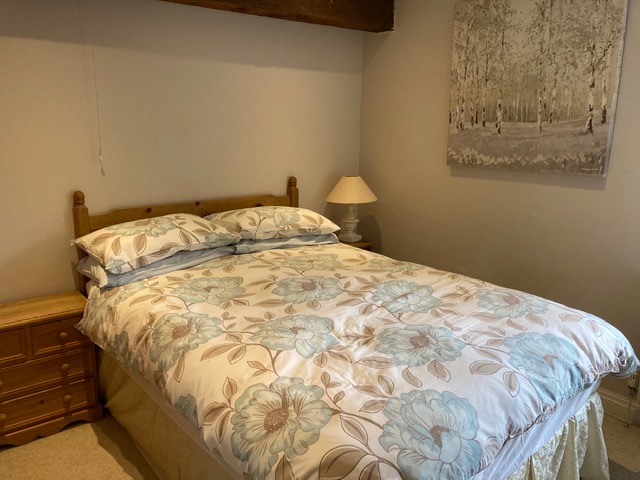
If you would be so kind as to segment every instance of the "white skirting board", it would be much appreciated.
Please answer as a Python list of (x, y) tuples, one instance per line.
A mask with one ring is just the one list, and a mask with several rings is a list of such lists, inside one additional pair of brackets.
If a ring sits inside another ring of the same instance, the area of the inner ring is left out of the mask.
[(598, 392), (601, 398), (605, 413), (626, 421), (628, 418), (635, 426), (640, 426), (640, 403), (637, 396), (632, 399), (631, 406), (631, 410), (629, 410), (629, 396), (621, 395), (599, 387)]

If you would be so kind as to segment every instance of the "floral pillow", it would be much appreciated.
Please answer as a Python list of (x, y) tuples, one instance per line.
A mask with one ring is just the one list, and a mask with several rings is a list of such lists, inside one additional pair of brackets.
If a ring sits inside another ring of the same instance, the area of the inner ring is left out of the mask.
[(324, 235), (336, 232), (341, 228), (325, 217), (310, 210), (295, 207), (273, 206), (264, 206), (217, 213), (206, 216), (205, 219), (226, 225), (230, 230), (238, 232), (243, 239), (259, 240), (294, 237), (304, 235)]
[(121, 274), (153, 263), (171, 256), (177, 252), (186, 250), (193, 251), (208, 248), (213, 248), (237, 243), (241, 238), (239, 233), (218, 222), (206, 221), (195, 215), (180, 213), (123, 223), (107, 227), (76, 239), (75, 243), (102, 264), (107, 271), (114, 274)]

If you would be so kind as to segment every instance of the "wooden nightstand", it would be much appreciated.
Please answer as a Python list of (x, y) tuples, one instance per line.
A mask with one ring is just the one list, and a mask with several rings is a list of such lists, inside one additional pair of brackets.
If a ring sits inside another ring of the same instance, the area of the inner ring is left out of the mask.
[(341, 243), (365, 250), (371, 251), (373, 247), (373, 242), (365, 239), (361, 239), (360, 241), (354, 242), (349, 242), (341, 241)]
[(102, 417), (102, 407), (98, 401), (96, 359), (95, 349), (90, 340), (73, 327), (83, 315), (86, 298), (76, 291), (61, 294), (30, 299), (0, 305), (0, 445), (6, 444), (21, 445), (41, 436), (52, 435), (70, 423), (79, 420), (94, 421)]

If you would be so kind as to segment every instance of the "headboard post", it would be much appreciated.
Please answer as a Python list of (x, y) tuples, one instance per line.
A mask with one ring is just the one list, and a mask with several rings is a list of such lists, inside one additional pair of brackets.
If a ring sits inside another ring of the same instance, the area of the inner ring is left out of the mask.
[(73, 210), (74, 230), (75, 238), (85, 235), (89, 233), (89, 215), (87, 207), (85, 205), (85, 196), (83, 192), (79, 191), (75, 191), (73, 195)]
[(299, 207), (299, 191), (297, 187), (297, 181), (296, 177), (292, 176), (288, 179), (287, 193), (290, 197), (291, 201), (291, 207)]
[[(83, 192), (79, 191), (75, 191), (73, 194), (73, 205), (74, 239), (90, 233), (89, 220), (89, 213), (85, 203), (85, 197)], [(86, 295), (86, 283), (89, 280), (74, 269), (77, 275), (76, 284), (77, 289), (84, 295)], [(80, 248), (76, 247), (78, 261), (87, 256), (86, 252)]]

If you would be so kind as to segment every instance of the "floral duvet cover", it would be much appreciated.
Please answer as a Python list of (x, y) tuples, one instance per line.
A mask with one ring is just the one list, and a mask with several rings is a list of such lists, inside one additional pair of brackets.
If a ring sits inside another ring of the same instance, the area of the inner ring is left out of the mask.
[(326, 245), (225, 256), (193, 267), (100, 292), (92, 289), (85, 314), (78, 328), (130, 370), (154, 383), (169, 403), (199, 430), (205, 445), (239, 478), (356, 479), (469, 479), (490, 464), (507, 439), (523, 433), (555, 411), (556, 407), (608, 374), (627, 376), (639, 367), (630, 343), (614, 327), (599, 318), (532, 295), (420, 265), (398, 261), (343, 245)]

